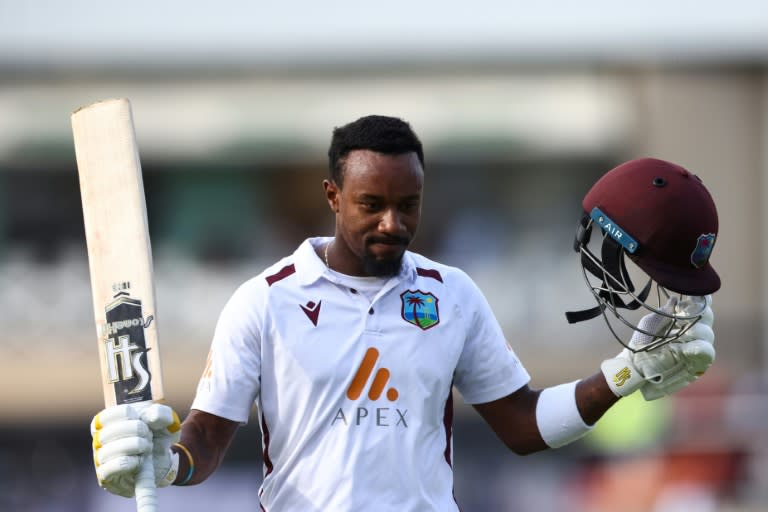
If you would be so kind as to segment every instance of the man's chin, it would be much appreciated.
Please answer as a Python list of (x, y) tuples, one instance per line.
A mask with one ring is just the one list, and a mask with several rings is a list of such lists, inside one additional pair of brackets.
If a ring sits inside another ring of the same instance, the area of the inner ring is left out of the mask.
[(367, 275), (374, 277), (391, 277), (395, 275), (399, 272), (402, 262), (402, 253), (400, 256), (394, 259), (378, 259), (369, 255), (366, 256), (363, 261), (364, 270)]

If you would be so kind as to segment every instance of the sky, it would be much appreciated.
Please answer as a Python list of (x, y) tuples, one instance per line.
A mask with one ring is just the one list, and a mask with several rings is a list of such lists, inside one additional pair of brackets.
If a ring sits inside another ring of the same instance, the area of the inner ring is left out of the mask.
[(307, 59), (331, 60), (459, 55), (488, 54), (520, 59), (577, 57), (637, 59), (681, 56), (727, 58), (734, 55), (765, 59), (768, 55), (768, 13), (760, 0), (700, 1), (649, 0), (629, 3), (604, 0), (523, 2), (514, 0), (436, 1), (391, 0), (385, 3), (344, 0), (300, 0), (279, 2), (236, 0), (209, 2), (135, 0), (131, 2), (88, 0), (0, 0), (0, 63), (32, 65), (53, 63), (82, 65), (129, 61), (193, 63), (213, 59), (272, 61)]

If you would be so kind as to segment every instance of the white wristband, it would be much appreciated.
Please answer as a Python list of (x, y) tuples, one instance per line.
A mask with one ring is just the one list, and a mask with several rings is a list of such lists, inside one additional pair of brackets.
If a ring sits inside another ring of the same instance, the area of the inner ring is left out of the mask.
[(575, 395), (577, 381), (559, 385), (542, 390), (539, 396), (536, 409), (536, 421), (542, 438), (547, 445), (552, 448), (557, 448), (573, 442), (588, 433), (592, 428), (584, 422), (578, 410)]

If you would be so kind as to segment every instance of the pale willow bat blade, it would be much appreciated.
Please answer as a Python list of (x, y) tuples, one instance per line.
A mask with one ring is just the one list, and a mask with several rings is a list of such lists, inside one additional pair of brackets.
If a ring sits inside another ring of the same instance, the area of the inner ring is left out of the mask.
[[(71, 116), (81, 194), (105, 405), (136, 404), (140, 406), (163, 399), (162, 378), (158, 341), (152, 259), (141, 167), (130, 102), (126, 99), (110, 99), (79, 108)], [(137, 511), (142, 512), (156, 512), (157, 504), (153, 464), (151, 454), (143, 460), (136, 484)]]

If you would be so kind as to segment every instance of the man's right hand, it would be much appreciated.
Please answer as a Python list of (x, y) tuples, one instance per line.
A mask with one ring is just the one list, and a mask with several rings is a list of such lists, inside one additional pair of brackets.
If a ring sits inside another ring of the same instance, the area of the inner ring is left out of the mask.
[(111, 493), (126, 497), (134, 497), (136, 477), (142, 461), (146, 456), (152, 456), (157, 487), (166, 487), (174, 482), (178, 469), (178, 455), (171, 451), (171, 445), (179, 440), (181, 427), (178, 416), (170, 407), (155, 403), (128, 404), (108, 407), (95, 416), (91, 423), (91, 433), (93, 441), (93, 456), (99, 485)]

